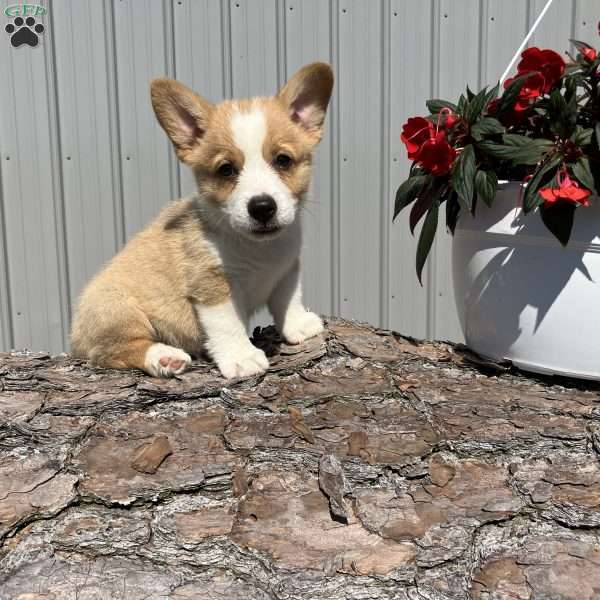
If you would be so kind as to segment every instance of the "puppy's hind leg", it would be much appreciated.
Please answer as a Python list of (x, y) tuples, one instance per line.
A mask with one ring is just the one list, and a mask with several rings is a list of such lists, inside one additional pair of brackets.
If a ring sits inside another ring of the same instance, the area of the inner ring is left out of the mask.
[(111, 294), (110, 301), (99, 304), (87, 303), (84, 299), (75, 318), (72, 334), (72, 349), (75, 356), (87, 358), (95, 365), (116, 369), (138, 368), (155, 377), (169, 377), (183, 373), (191, 362), (191, 358), (183, 349), (157, 342), (154, 329), (144, 312), (138, 307), (133, 299)]
[(102, 365), (111, 368), (138, 368), (155, 377), (170, 377), (183, 373), (191, 362), (191, 357), (182, 349), (148, 339), (133, 339), (123, 343), (106, 354)]

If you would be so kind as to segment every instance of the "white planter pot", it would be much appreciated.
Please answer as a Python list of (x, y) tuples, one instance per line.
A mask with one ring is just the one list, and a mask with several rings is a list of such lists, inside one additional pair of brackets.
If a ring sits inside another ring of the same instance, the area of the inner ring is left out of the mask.
[(462, 213), (456, 228), (453, 243), (453, 266), (455, 301), (467, 345), (475, 352), (494, 359), (507, 359), (517, 366), (526, 370), (600, 380), (600, 203), (598, 199), (589, 207), (577, 208), (571, 240), (564, 249), (546, 228), (538, 214), (523, 215), (519, 203), (519, 183), (500, 184), (492, 209), (478, 203), (475, 217)]

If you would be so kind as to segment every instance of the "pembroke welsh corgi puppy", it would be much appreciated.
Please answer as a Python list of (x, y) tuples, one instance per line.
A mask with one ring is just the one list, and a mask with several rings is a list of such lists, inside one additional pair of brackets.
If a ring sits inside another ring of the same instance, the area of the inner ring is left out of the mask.
[(326, 63), (313, 63), (299, 70), (275, 96), (212, 104), (176, 80), (158, 79), (151, 83), (151, 98), (156, 116), (174, 145), (178, 158), (192, 168), (197, 184), (197, 195), (170, 203), (150, 225), (130, 241), (87, 285), (80, 297), (73, 322), (71, 336), (73, 354), (100, 366), (116, 368), (139, 368), (153, 376), (170, 376), (184, 372), (192, 357), (206, 350), (226, 378), (246, 377), (262, 373), (270, 366), (265, 353), (250, 342), (247, 331), (249, 317), (262, 306), (267, 305), (283, 338), (292, 345), (323, 332), (322, 320), (302, 305), (300, 271), (301, 227), (299, 212), (309, 187), (313, 154), (323, 132), (323, 124), (333, 85), (333, 73)]

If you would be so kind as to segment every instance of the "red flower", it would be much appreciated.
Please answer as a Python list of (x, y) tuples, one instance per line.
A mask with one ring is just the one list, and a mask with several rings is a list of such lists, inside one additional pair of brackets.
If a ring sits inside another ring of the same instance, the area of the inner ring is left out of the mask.
[(494, 98), (496, 99), (491, 100), (487, 106), (487, 114), (490, 115), (495, 115), (497, 110), (500, 99), (498, 98)]
[(462, 119), (459, 116), (452, 113), (446, 115), (443, 124), (446, 129), (450, 129), (451, 128)]
[[(542, 95), (545, 83), (544, 77), (538, 72), (532, 72), (526, 80), (520, 90), (518, 98), (513, 108), (514, 111), (521, 112), (529, 108), (530, 100), (538, 97)], [(504, 86), (506, 88), (511, 84), (514, 78), (510, 78), (505, 81)]]
[(571, 180), (566, 173), (558, 187), (550, 188), (545, 188), (539, 191), (540, 196), (545, 200), (544, 207), (551, 206), (560, 199), (585, 206), (590, 206), (589, 197), (592, 193), (584, 188), (580, 188), (577, 182)]
[(417, 162), (433, 175), (438, 176), (443, 175), (449, 172), (456, 156), (456, 151), (448, 144), (444, 131), (440, 131), (436, 134), (431, 136), (428, 140), (424, 142), (415, 158)]
[(553, 86), (563, 75), (565, 68), (565, 62), (559, 54), (552, 50), (548, 49), (542, 50), (536, 47), (532, 47), (525, 50), (522, 54), (522, 58), (517, 68), (518, 75), (522, 75), (531, 72), (538, 72), (544, 77), (544, 83), (542, 89), (542, 93), (548, 93)]
[(434, 135), (434, 124), (422, 117), (412, 117), (403, 125), (401, 137), (402, 142), (406, 145), (409, 159), (414, 160), (421, 147), (430, 137)]
[(585, 45), (584, 47), (579, 50), (581, 54), (588, 62), (592, 62), (596, 59), (597, 55), (597, 51), (593, 48), (588, 45)]

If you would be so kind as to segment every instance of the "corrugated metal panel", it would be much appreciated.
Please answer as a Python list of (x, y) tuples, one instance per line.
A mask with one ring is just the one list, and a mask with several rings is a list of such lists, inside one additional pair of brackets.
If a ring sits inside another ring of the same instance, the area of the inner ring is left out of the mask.
[[(408, 174), (409, 164), (406, 158), (405, 148), (400, 139), (401, 126), (409, 117), (423, 114), (426, 100), (432, 96), (433, 22), (434, 0), (418, 3), (395, 0), (391, 4), (390, 90), (389, 94), (390, 128), (390, 152), (386, 157), (389, 168), (390, 184), (390, 202), (384, 205), (385, 216), (389, 224), (392, 211), (392, 198), (398, 186)], [(390, 273), (390, 291), (389, 304), (390, 328), (423, 338), (428, 334), (427, 301), (428, 287), (420, 287), (415, 276), (415, 257), (417, 238), (410, 235), (408, 222), (408, 212), (404, 211), (390, 227), (389, 265)]]
[[(449, 238), (442, 227), (421, 289), (414, 275), (415, 240), (408, 231), (406, 214), (391, 225), (393, 193), (409, 168), (398, 133), (406, 117), (425, 112), (425, 99), (434, 95), (454, 99), (467, 82), (474, 88), (495, 82), (546, 0), (375, 0), (165, 0), (143, 3), (132, 0), (79, 1), (55, 0), (43, 21), (48, 29), (39, 48), (11, 48), (7, 36), (0, 45), (0, 149), (0, 341), (2, 348), (27, 347), (57, 351), (65, 348), (71, 302), (89, 277), (130, 237), (152, 219), (168, 200), (193, 190), (193, 181), (185, 166), (178, 165), (167, 138), (156, 122), (149, 102), (149, 82), (155, 76), (175, 76), (212, 101), (233, 96), (273, 94), (296, 69), (314, 59), (332, 62), (337, 80), (324, 139), (318, 151), (312, 198), (306, 205), (305, 296), (312, 309), (367, 320), (413, 335), (461, 340), (452, 293)], [(555, 0), (531, 43), (566, 50), (568, 36), (597, 43), (596, 24), (600, 16), (597, 0)]]
[[(304, 278), (304, 295), (307, 306), (316, 307), (325, 314), (331, 314), (333, 310), (333, 277), (332, 238), (331, 227), (333, 220), (333, 181), (332, 140), (333, 124), (330, 112), (326, 124), (326, 133), (317, 151), (312, 189), (304, 207), (303, 221), (304, 229), (304, 247), (303, 256)], [(303, 65), (316, 60), (331, 62), (331, 41), (332, 17), (329, 4), (320, 0), (290, 0), (285, 5), (285, 71), (283, 79), (291, 75)], [(335, 96), (330, 105), (334, 106), (336, 101)]]
[(171, 3), (165, 0), (140, 4), (134, 0), (114, 0), (115, 45), (117, 69), (118, 105), (120, 132), (120, 155), (122, 166), (125, 232), (128, 239), (153, 219), (166, 202), (178, 195), (178, 171), (170, 145), (162, 129), (157, 125), (149, 97), (149, 83), (154, 77), (173, 75), (173, 40)]
[(258, 95), (270, 95), (277, 91), (279, 80), (279, 71), (277, 1), (273, 0), (230, 0), (231, 36), (232, 92), (234, 97), (244, 97)]
[[(231, 81), (229, 47), (230, 43), (229, 36), (230, 27), (228, 2), (216, 2), (212, 0), (173, 0), (175, 59), (175, 69), (174, 76), (180, 81), (195, 90), (210, 102), (218, 102), (231, 95)], [(195, 182), (190, 169), (179, 162), (181, 195), (188, 195), (195, 191)]]
[(381, 220), (382, 206), (390, 201), (382, 195), (382, 99), (382, 2), (365, 2), (361, 0), (340, 0), (338, 7), (339, 35), (337, 74), (338, 111), (339, 127), (335, 142), (338, 146), (340, 242), (339, 274), (341, 302), (339, 313), (343, 316), (349, 316), (374, 323), (381, 322), (382, 313), (381, 306), (382, 280), (381, 273), (382, 243)]
[(56, 158), (61, 167), (68, 257), (68, 269), (71, 292), (73, 297), (96, 272), (101, 264), (111, 258), (118, 249), (121, 239), (121, 198), (115, 183), (116, 175), (113, 170), (113, 151), (118, 147), (111, 134), (111, 97), (106, 91), (114, 84), (110, 81), (107, 60), (109, 55), (105, 36), (98, 36), (93, 46), (88, 42), (96, 37), (98, 24), (104, 24), (107, 5), (89, 0), (73, 3), (66, 0), (55, 0), (52, 4), (53, 41), (56, 53), (56, 79), (61, 155)]
[[(28, 47), (14, 48), (3, 38), (0, 65), (0, 137), (2, 160), (2, 192), (8, 272), (11, 314), (14, 346), (58, 351), (65, 346), (68, 315), (68, 296), (65, 278), (65, 264), (60, 171), (57, 167), (60, 155), (57, 134), (56, 109), (52, 49), (48, 42), (33, 51)], [(45, 18), (41, 21), (48, 27), (50, 22)]]

